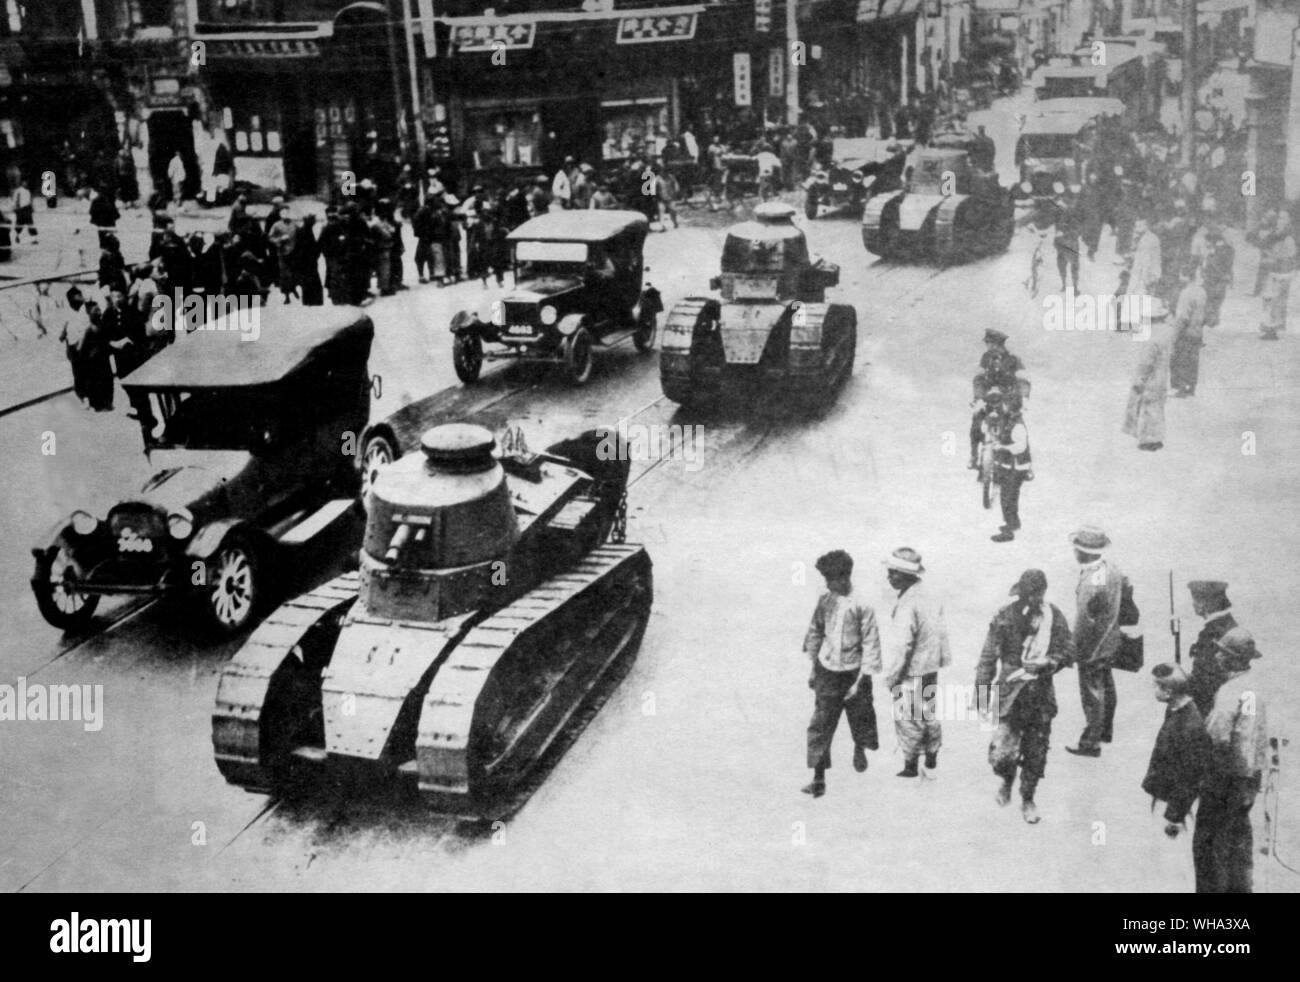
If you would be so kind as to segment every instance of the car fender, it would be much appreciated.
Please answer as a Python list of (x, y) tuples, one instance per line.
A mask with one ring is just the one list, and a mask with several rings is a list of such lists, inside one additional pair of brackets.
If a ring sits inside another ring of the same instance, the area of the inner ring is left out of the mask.
[(469, 333), (480, 333), (484, 327), (476, 312), (461, 310), (452, 317), (449, 328), (452, 334)]
[(646, 284), (639, 299), (637, 313), (638, 317), (645, 313), (658, 314), (664, 311), (664, 307), (660, 292), (650, 284)]
[(237, 530), (250, 530), (256, 532), (256, 538), (265, 541), (265, 535), (240, 518), (229, 517), (216, 520), (203, 526), (191, 539), (185, 548), (185, 556), (194, 559), (207, 560), (213, 556), (229, 534)]
[(556, 327), (557, 331), (561, 336), (568, 337), (575, 333), (587, 318), (587, 315), (574, 313), (565, 316), (560, 319)]

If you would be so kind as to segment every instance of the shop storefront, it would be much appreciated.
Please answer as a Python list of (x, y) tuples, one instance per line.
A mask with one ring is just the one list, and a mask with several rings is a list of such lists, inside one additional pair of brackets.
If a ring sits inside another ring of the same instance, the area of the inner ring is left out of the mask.
[(674, 4), (623, 10), (545, 10), (491, 17), (464, 11), (440, 18), (448, 34), (437, 56), (424, 66), (434, 74), (434, 90), (445, 111), (460, 171), (499, 183), (558, 169), (567, 155), (596, 166), (662, 152), (669, 139), (688, 127), (703, 137), (732, 107), (732, 56), (728, 30), (738, 11)]
[(260, 30), (239, 32), (201, 24), (209, 67), (205, 75), (211, 109), (207, 123), (211, 131), (232, 153), (237, 182), (265, 192), (327, 195), (346, 176), (386, 181), (400, 151), (390, 45), (382, 24), (345, 24), (325, 23), (277, 25)]

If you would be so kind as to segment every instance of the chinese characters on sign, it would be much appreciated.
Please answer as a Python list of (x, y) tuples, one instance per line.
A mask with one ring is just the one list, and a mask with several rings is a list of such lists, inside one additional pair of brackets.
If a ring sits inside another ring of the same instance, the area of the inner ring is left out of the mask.
[(735, 102), (736, 106), (748, 106), (752, 105), (751, 89), (750, 55), (746, 52), (733, 54), (733, 67)]
[(534, 22), (521, 23), (512, 23), (456, 25), (452, 28), (451, 42), (460, 52), (489, 51), (504, 49), (527, 49), (533, 46), (536, 26)]
[(616, 43), (622, 44), (682, 40), (688, 40), (694, 37), (696, 25), (696, 13), (671, 16), (647, 17), (629, 17), (619, 20)]
[(756, 32), (770, 32), (771, 27), (772, 7), (772, 0), (755, 0), (755, 17), (754, 28)]
[(779, 97), (783, 95), (785, 90), (784, 67), (784, 50), (780, 48), (771, 48), (768, 55), (769, 85), (768, 95), (774, 97)]

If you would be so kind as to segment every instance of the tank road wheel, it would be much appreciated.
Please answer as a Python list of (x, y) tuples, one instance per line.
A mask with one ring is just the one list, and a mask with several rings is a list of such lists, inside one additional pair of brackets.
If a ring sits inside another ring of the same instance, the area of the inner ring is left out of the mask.
[(638, 316), (636, 330), (632, 336), (633, 342), (638, 351), (647, 352), (653, 349), (657, 331), (657, 315), (649, 310), (643, 310)]
[(227, 537), (208, 564), (208, 582), (203, 604), (208, 621), (217, 632), (224, 635), (237, 633), (251, 623), (262, 599), (261, 559), (246, 537), (236, 534)]
[(484, 358), (482, 340), (478, 335), (459, 333), (454, 336), (453, 349), (453, 360), (457, 377), (465, 384), (473, 384), (479, 380)]
[(590, 379), (593, 368), (593, 352), (591, 335), (585, 326), (580, 326), (561, 344), (566, 378), (575, 386), (582, 386)]
[(387, 437), (381, 434), (374, 434), (367, 439), (363, 448), (360, 459), (360, 484), (359, 495), (363, 508), (367, 507), (368, 494), (380, 468), (394, 461), (397, 457), (397, 452)]
[(63, 545), (47, 551), (44, 556), (36, 559), (32, 587), (40, 613), (49, 624), (59, 629), (70, 632), (82, 631), (91, 621), (99, 602), (99, 596), (82, 593), (76, 589), (77, 575), (71, 557)]

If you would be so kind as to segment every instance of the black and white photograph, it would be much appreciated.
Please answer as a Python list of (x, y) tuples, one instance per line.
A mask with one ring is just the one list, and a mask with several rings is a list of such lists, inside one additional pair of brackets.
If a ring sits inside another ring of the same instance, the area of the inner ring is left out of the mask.
[[(65, 896), (40, 950), (147, 954), (148, 941), (75, 904), (84, 895), (444, 893), (1128, 894), (1089, 914), (1095, 953), (1249, 954), (1256, 938), (1239, 913), (1183, 923), (1166, 895), (1300, 893), (1300, 658), (1300, 299), (1289, 292), (1300, 261), (1300, 0), (0, 0), (0, 893)], [(972, 919), (959, 907), (898, 924)]]

